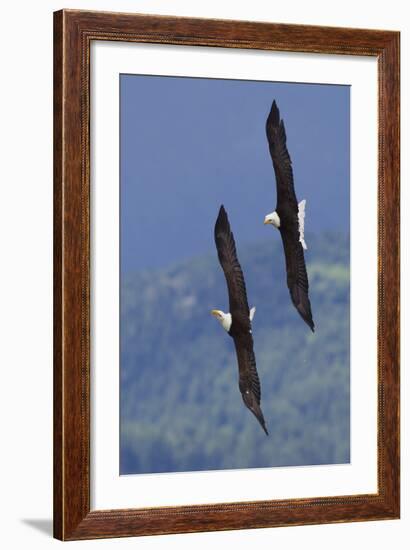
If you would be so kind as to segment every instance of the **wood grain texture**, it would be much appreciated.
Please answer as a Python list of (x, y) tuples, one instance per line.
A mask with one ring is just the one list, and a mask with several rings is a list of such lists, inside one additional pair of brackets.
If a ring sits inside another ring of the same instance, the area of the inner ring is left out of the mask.
[(63, 452), (62, 419), (63, 404), (62, 399), (62, 374), (63, 370), (62, 355), (62, 268), (62, 229), (62, 170), (63, 166), (62, 147), (62, 106), (63, 102), (62, 93), (62, 13), (60, 12), (54, 17), (54, 59), (53, 72), (54, 94), (54, 124), (53, 128), (54, 140), (54, 156), (53, 239), (54, 269), (53, 288), (53, 364), (54, 368), (53, 379), (54, 406), (53, 429), (54, 438), (53, 443), (54, 452), (53, 457), (54, 481), (53, 501), (54, 537), (63, 538), (62, 521), (62, 515), (63, 505), (62, 501), (63, 493), (62, 479), (63, 475), (62, 458)]
[[(54, 537), (65, 540), (264, 527), (398, 518), (400, 498), (399, 451), (399, 89), (399, 32), (229, 21), (63, 10), (54, 14), (54, 433)], [(379, 96), (378, 249), (378, 493), (373, 495), (340, 496), (329, 498), (301, 499), (146, 509), (90, 511), (89, 469), (90, 465), (90, 341), (89, 332), (90, 310), (89, 273), (90, 258), (89, 99), (89, 56), (91, 39), (284, 51), (328, 53), (374, 56), (378, 59)]]

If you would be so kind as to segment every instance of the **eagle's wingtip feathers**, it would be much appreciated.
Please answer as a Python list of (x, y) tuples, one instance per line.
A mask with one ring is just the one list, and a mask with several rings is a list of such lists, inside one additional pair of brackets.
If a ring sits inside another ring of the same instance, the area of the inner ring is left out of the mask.
[(314, 332), (315, 334), (315, 325), (312, 316), (307, 316), (303, 314), (300, 311), (298, 312), (301, 313), (302, 320), (303, 319), (309, 327), (313, 334)]
[(315, 326), (311, 312), (308, 318), (306, 319), (305, 320), (312, 332), (313, 334), (315, 331)]
[(259, 423), (266, 435), (267, 436), (269, 436), (264, 417), (262, 411), (258, 411), (258, 415), (255, 411), (252, 410)]
[(267, 436), (269, 436), (268, 429), (267, 431), (266, 423), (262, 412), (260, 409), (260, 415), (255, 415), (257, 418), (262, 428), (266, 435)]
[(220, 231), (225, 232), (229, 230), (230, 230), (229, 222), (227, 213), (224, 207), (224, 205), (221, 205), (220, 208), (216, 222), (215, 227), (215, 233), (216, 233)]
[(223, 218), (227, 218), (227, 213), (225, 209), (223, 204), (221, 204), (218, 215), (218, 219)]
[(251, 409), (254, 414), (256, 417), (263, 430), (268, 437), (269, 434), (266, 425), (265, 419), (262, 411), (259, 405), (256, 410)]
[(273, 100), (268, 119), (269, 123), (276, 127), (277, 126), (279, 125), (280, 119), (280, 113), (275, 100)]

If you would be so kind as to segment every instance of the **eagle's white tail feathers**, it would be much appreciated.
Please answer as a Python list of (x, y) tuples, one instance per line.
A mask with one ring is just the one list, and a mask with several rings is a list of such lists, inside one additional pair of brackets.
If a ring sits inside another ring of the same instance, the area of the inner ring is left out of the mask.
[(307, 248), (306, 242), (305, 242), (304, 237), (304, 233), (305, 211), (306, 201), (304, 198), (298, 205), (298, 212), (299, 234), (299, 241), (302, 245), (303, 249), (306, 250)]
[(249, 317), (250, 321), (252, 321), (254, 317), (256, 311), (256, 307), (255, 306), (251, 308), (250, 311)]

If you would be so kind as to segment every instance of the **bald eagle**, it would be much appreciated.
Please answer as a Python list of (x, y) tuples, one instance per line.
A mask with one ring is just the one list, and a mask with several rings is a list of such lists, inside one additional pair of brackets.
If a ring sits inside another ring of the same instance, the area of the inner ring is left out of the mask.
[(227, 214), (222, 205), (215, 225), (214, 235), (219, 261), (224, 272), (226, 280), (229, 298), (229, 314), (219, 310), (212, 310), (212, 314), (216, 317), (223, 327), (233, 339), (236, 351), (239, 371), (239, 388), (245, 405), (256, 417), (267, 436), (268, 435), (263, 414), (260, 405), (261, 396), (260, 383), (256, 367), (256, 362), (253, 347), (251, 324), (256, 308), (249, 309), (246, 288), (243, 273), (237, 257), (236, 249)]
[(293, 304), (302, 318), (314, 333), (314, 325), (308, 292), (309, 286), (304, 256), (304, 252), (307, 248), (304, 237), (305, 199), (298, 203), (295, 192), (291, 159), (286, 144), (286, 136), (284, 122), (280, 118), (280, 112), (274, 100), (266, 124), (266, 133), (276, 178), (277, 200), (276, 210), (265, 217), (264, 223), (273, 225), (280, 231), (285, 255), (287, 278), (287, 284)]

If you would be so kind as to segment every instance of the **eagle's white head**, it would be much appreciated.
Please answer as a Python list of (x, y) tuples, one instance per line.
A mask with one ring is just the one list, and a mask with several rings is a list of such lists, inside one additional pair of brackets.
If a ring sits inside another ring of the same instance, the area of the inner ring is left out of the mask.
[(216, 317), (216, 318), (228, 333), (230, 329), (232, 324), (232, 317), (230, 313), (224, 313), (223, 311), (215, 309), (211, 311), (211, 314)]
[(279, 216), (276, 211), (273, 212), (265, 216), (264, 225), (269, 224), (273, 225), (277, 228), (279, 229), (280, 225), (280, 220)]

